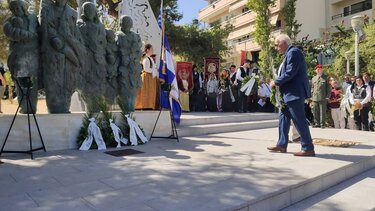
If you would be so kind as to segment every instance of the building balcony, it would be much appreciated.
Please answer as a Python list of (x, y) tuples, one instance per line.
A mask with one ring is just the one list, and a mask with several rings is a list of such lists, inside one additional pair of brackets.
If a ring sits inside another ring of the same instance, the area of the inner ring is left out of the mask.
[(249, 11), (233, 18), (233, 22), (231, 24), (235, 27), (233, 28), (237, 28), (249, 23), (251, 23), (255, 21), (256, 15), (254, 12)]
[(330, 5), (340, 3), (345, 1), (349, 1), (347, 0), (330, 0), (330, 2), (328, 3), (332, 4)]
[[(241, 41), (233, 40), (231, 44), (228, 46), (232, 49), (231, 53), (234, 54), (238, 54), (242, 52), (240, 51), (257, 51), (261, 50), (260, 47), (255, 40), (255, 39), (250, 36), (250, 34), (249, 33), (249, 38), (245, 39), (241, 39)], [(271, 37), (275, 37), (281, 34), (281, 29), (276, 29), (271, 32)]]
[(277, 0), (276, 2), (275, 0), (275, 4), (272, 8), (271, 6), (270, 9), (271, 14), (275, 13), (279, 13), (282, 9), (284, 7), (285, 3), (286, 0)]
[[(235, 10), (246, 5), (248, 0), (217, 0), (219, 1), (215, 1), (211, 4), (199, 11), (198, 18), (200, 21), (210, 23), (218, 19), (224, 14), (230, 13), (230, 12)], [(251, 18), (251, 20), (255, 20), (255, 14), (249, 14), (246, 12), (233, 18), (231, 18), (231, 20), (239, 18), (238, 19), (240, 20), (237, 21), (240, 27), (242, 25), (244, 21), (249, 22), (250, 21), (245, 21), (246, 18)], [(285, 0), (277, 0), (279, 1), (275, 1), (275, 5), (274, 6), (270, 8), (271, 14), (278, 13), (279, 13), (285, 4)]]
[[(234, 26), (234, 30), (230, 33), (227, 39), (228, 40), (241, 39), (245, 36), (255, 31), (255, 22), (256, 14), (253, 12), (248, 12), (244, 13), (239, 16), (233, 18), (225, 23), (229, 23), (233, 25)], [(270, 22), (272, 25), (276, 25), (279, 16), (280, 15), (276, 14), (272, 16), (271, 15)]]
[(254, 12), (248, 11), (246, 12), (241, 14), (233, 17), (227, 21), (223, 22), (222, 25), (231, 24), (235, 29), (243, 26), (243, 25), (251, 23), (255, 21), (256, 14)]
[(255, 24), (248, 24), (246, 25), (242, 26), (244, 27), (234, 29), (228, 36), (227, 40), (242, 40), (243, 37), (250, 34), (255, 31)]
[(216, 1), (199, 11), (198, 18), (201, 21), (210, 23), (212, 18), (213, 18), (229, 10), (230, 5), (236, 2), (238, 0), (220, 0)]
[[(349, 16), (365, 14), (369, 15), (368, 14), (364, 12), (369, 12), (370, 15), (371, 13), (371, 9), (369, 9), (365, 10), (360, 8), (361, 9), (357, 9), (349, 11), (345, 13), (341, 13), (334, 15), (331, 17), (332, 21), (336, 20), (337, 19), (344, 18)], [(370, 17), (372, 16), (367, 16)]]
[[(357, 12), (344, 16), (344, 14), (340, 14), (333, 16), (332, 15), (331, 26), (333, 27), (337, 25), (342, 25), (346, 28), (351, 28), (351, 19), (353, 16), (360, 15), (367, 15), (367, 17), (372, 17), (372, 9), (364, 11), (358, 12)], [(371, 23), (373, 19), (371, 18), (369, 18), (369, 20)]]
[(242, 50), (243, 51), (256, 51), (260, 50), (260, 47), (256, 42), (254, 38), (250, 38), (250, 39), (245, 40), (234, 44), (233, 47), (233, 53), (236, 54), (240, 54)]

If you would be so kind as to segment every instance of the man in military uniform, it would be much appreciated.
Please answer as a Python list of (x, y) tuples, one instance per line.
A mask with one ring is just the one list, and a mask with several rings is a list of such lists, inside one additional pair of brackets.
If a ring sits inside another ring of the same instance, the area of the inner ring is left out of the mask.
[(317, 75), (315, 75), (312, 79), (312, 102), (314, 118), (315, 125), (314, 123), (313, 127), (319, 127), (324, 128), (325, 124), (327, 105), (328, 100), (330, 97), (331, 88), (328, 82), (328, 77), (323, 72), (323, 66), (319, 64), (315, 68)]

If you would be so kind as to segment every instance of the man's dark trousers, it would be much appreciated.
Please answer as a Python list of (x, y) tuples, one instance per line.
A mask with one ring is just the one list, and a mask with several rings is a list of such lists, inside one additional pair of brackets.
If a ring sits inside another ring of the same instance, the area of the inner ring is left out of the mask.
[(279, 117), (279, 140), (277, 146), (284, 147), (282, 148), (287, 148), (288, 142), (288, 136), (291, 123), (291, 119), (293, 121), (296, 128), (300, 135), (301, 139), (302, 150), (307, 151), (314, 150), (314, 147), (312, 143), (312, 140), (305, 115), (304, 106), (304, 100), (299, 99), (293, 101), (287, 102), (281, 110)]

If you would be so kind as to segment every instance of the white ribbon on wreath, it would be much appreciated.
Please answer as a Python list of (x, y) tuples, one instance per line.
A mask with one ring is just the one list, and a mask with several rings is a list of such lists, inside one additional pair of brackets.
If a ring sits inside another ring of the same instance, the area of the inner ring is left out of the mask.
[(124, 137), (124, 136), (120, 128), (115, 124), (115, 122), (114, 124), (112, 119), (108, 120), (110, 121), (110, 126), (113, 132), (116, 143), (117, 141), (117, 146), (115, 147), (120, 148), (121, 146), (121, 142), (125, 144), (126, 146), (128, 142), (128, 139)]
[(243, 86), (242, 87), (240, 90), (241, 92), (245, 92), (245, 95), (248, 96), (249, 96), (255, 83), (255, 76), (254, 76)]
[(148, 140), (145, 136), (141, 129), (140, 129), (138, 124), (132, 119), (128, 116), (130, 115), (125, 115), (126, 118), (130, 129), (129, 136), (131, 144), (132, 145), (138, 145), (137, 136), (140, 138), (143, 143), (149, 142), (148, 141)]
[(95, 118), (90, 118), (89, 120), (90, 122), (88, 128), (88, 135), (84, 141), (83, 142), (79, 150), (83, 150), (85, 151), (89, 150), (92, 144), (92, 143), (94, 139), (98, 147), (98, 150), (105, 150), (106, 148), (106, 146), (101, 133), (100, 129), (95, 122)]

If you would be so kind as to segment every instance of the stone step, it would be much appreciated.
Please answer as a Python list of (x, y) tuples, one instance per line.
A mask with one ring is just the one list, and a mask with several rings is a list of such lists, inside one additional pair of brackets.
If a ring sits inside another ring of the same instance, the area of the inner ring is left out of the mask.
[[(305, 210), (290, 206), (299, 202), (302, 202), (310, 197), (327, 190), (337, 185), (369, 170), (375, 168), (375, 155), (359, 160), (359, 161), (331, 171), (313, 178), (309, 179), (282, 189), (275, 189), (275, 191), (264, 196), (253, 200), (244, 205), (235, 208), (238, 210), (262, 210), (267, 211), (276, 210), (280, 210), (284, 208), (289, 208), (285, 210)], [(332, 203), (328, 203), (327, 209), (317, 206), (317, 208), (311, 210), (331, 210), (335, 207), (335, 210), (361, 210), (359, 209), (351, 209), (349, 208), (341, 209), (337, 207)], [(369, 193), (371, 195), (367, 195), (372, 199), (372, 206), (375, 206), (373, 199), (373, 194)], [(360, 203), (357, 199), (346, 203)], [(374, 185), (374, 180), (369, 181), (365, 181), (369, 184)], [(369, 206), (368, 202), (365, 206)]]
[(223, 112), (217, 112), (213, 113), (201, 112), (196, 112), (192, 113), (183, 113), (181, 117), (181, 121), (180, 126), (192, 125), (213, 124), (218, 123), (241, 122), (255, 121), (264, 120), (271, 120), (278, 119), (278, 114), (274, 113), (245, 113)]
[(361, 174), (353, 178), (339, 184), (335, 186), (297, 203), (282, 210), (284, 211), (303, 210), (307, 209), (310, 210), (333, 210), (333, 206), (335, 210), (375, 210), (375, 202), (374, 198), (375, 194), (375, 168), (374, 168)]
[(208, 134), (223, 133), (241, 131), (260, 129), (266, 128), (277, 127), (278, 125), (278, 120), (272, 119), (270, 120), (260, 120), (244, 121), (240, 121), (212, 124), (200, 124), (196, 125), (196, 124), (181, 126), (178, 127), (178, 134), (180, 137), (193, 136), (207, 135)]

